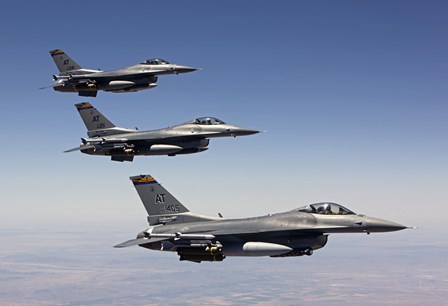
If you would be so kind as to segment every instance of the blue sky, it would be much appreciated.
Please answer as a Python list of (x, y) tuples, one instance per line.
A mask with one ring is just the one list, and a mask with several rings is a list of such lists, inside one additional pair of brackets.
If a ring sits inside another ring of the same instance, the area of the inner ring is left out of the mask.
[[(287, 210), (315, 201), (329, 200), (342, 203), (353, 210), (407, 224), (432, 227), (445, 221), (447, 216), (447, 94), (447, 4), (443, 1), (286, 1), (282, 3), (266, 1), (187, 2), (183, 1), (135, 1), (131, 5), (116, 1), (76, 3), (29, 2), (3, 4), (0, 14), (2, 81), (0, 122), (3, 133), (3, 149), (0, 153), (2, 212), (0, 222), (6, 227), (34, 226), (56, 228), (66, 225), (119, 223), (135, 225), (136, 232), (145, 226), (144, 211), (128, 179), (132, 174), (151, 173), (192, 210), (209, 214), (221, 212), (228, 217), (248, 216)], [(74, 153), (62, 154), (63, 150), (76, 146), (85, 134), (85, 129), (73, 105), (82, 101), (90, 101), (117, 125), (145, 129), (159, 128), (205, 115), (217, 116), (227, 122), (268, 131), (251, 137), (212, 140), (208, 152), (189, 156), (137, 158), (134, 163), (112, 163), (109, 159)], [(95, 99), (37, 89), (51, 83), (51, 75), (58, 72), (47, 51), (61, 47), (80, 64), (89, 68), (112, 69), (132, 64), (151, 57), (160, 57), (176, 63), (199, 67), (204, 70), (185, 75), (160, 77), (158, 89), (131, 94), (102, 93)]]

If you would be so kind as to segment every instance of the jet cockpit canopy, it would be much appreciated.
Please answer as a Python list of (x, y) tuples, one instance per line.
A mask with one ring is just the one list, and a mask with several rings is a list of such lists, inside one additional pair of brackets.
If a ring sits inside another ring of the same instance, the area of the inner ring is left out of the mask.
[(158, 58), (151, 58), (153, 59), (149, 59), (142, 63), (140, 64), (155, 65), (169, 64), (169, 62), (165, 60)]
[(201, 125), (217, 125), (224, 124), (226, 123), (217, 118), (211, 117), (200, 117), (202, 118), (198, 118), (190, 122), (191, 123)]
[(339, 204), (330, 202), (320, 202), (322, 203), (318, 203), (312, 204), (298, 208), (296, 211), (303, 212), (319, 214), (338, 215), (348, 215), (355, 214), (354, 212), (350, 210)]

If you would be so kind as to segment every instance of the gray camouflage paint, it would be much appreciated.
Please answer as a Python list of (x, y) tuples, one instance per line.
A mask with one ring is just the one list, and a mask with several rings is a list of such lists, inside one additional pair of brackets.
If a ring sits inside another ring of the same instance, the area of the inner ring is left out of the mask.
[(262, 256), (281, 257), (311, 255), (314, 250), (324, 247), (328, 238), (328, 234), (335, 233), (362, 233), (398, 231), (407, 228), (397, 223), (357, 214), (338, 204), (326, 202), (310, 205), (287, 212), (251, 218), (235, 219), (226, 219), (199, 215), (191, 212), (174, 197), (150, 175), (142, 175), (130, 177), (148, 213), (148, 221), (151, 227), (139, 233), (136, 238), (117, 245), (118, 248), (136, 245), (150, 249), (177, 252), (182, 260), (187, 260), (195, 262), (208, 261), (221, 261), (227, 256)]
[(172, 64), (162, 59), (151, 59), (135, 65), (114, 70), (106, 71), (87, 69), (83, 68), (70, 57), (61, 48), (49, 51), (60, 73), (58, 76), (53, 75), (54, 84), (50, 85), (55, 91), (64, 92), (78, 92), (79, 96), (85, 96), (96, 97), (98, 91), (101, 90), (117, 93), (126, 92), (134, 92), (147, 89), (155, 88), (158, 75), (176, 74), (192, 72), (197, 70), (197, 68), (182, 65)]
[(151, 155), (163, 155), (174, 156), (180, 154), (188, 154), (202, 152), (208, 149), (209, 139), (220, 137), (233, 137), (249, 135), (258, 133), (260, 131), (227, 124), (217, 118), (209, 117), (200, 118), (178, 125), (156, 130), (142, 131), (117, 127), (89, 103), (84, 103), (75, 104), (88, 130), (87, 134), (89, 138), (82, 138), (82, 144), (78, 147), (65, 151), (70, 152), (79, 150), (83, 153), (93, 155), (103, 155), (110, 156), (113, 161), (132, 161), (134, 156), (140, 155), (144, 156)]

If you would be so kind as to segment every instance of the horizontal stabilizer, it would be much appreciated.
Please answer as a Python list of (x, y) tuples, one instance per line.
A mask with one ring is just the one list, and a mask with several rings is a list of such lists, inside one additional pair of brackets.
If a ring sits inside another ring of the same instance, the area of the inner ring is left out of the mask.
[(169, 239), (167, 238), (151, 238), (153, 239), (145, 238), (138, 238), (136, 239), (132, 239), (114, 246), (116, 248), (121, 248), (138, 245), (142, 245), (147, 243), (151, 243), (161, 241)]
[(84, 146), (80, 146), (75, 148), (69, 149), (64, 151), (64, 153), (66, 153), (82, 150), (94, 149), (95, 147), (95, 145), (82, 145)]
[(63, 81), (61, 84), (61, 82), (58, 82), (54, 83), (50, 85), (38, 88), (41, 89), (53, 88), (55, 87), (64, 86), (64, 85)]

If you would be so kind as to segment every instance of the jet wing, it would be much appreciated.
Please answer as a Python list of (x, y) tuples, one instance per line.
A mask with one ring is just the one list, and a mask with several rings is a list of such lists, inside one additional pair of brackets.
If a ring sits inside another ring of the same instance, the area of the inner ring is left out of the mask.
[[(83, 150), (93, 149), (98, 150), (107, 149), (109, 150), (114, 149), (121, 148), (126, 145), (127, 141), (128, 143), (128, 138), (110, 138), (106, 139), (104, 138), (96, 139), (90, 138), (92, 139), (87, 139), (83, 140), (88, 144), (84, 145), (81, 145), (81, 146), (66, 150), (63, 152), (65, 153)], [(115, 143), (117, 147), (115, 147)]]
[[(120, 138), (125, 142), (129, 143), (138, 144), (158, 143), (158, 141), (184, 142), (193, 141), (207, 138), (202, 135), (183, 135), (159, 133), (155, 133), (147, 134), (143, 132), (141, 135), (134, 135), (127, 138)], [(116, 139), (107, 138), (106, 140), (107, 142), (111, 141), (115, 141)]]
[(211, 240), (215, 238), (215, 235), (205, 234), (183, 234), (179, 232), (172, 234), (149, 234), (150, 236), (148, 237), (132, 239), (114, 246), (116, 248), (120, 248), (132, 246), (137, 245), (141, 245), (160, 241), (171, 240), (179, 241), (180, 240)]
[(311, 227), (305, 227), (301, 229), (296, 229), (292, 230), (287, 228), (286, 231), (284, 227), (277, 227), (255, 228), (248, 227), (242, 226), (244, 227), (237, 227), (230, 229), (224, 229), (220, 230), (210, 231), (210, 233), (216, 236), (229, 236), (244, 237), (253, 236), (257, 237), (260, 235), (287, 235), (293, 233), (296, 235), (304, 234), (302, 235), (314, 235), (318, 233), (325, 233), (322, 229)]
[(119, 143), (126, 143), (130, 140), (127, 138), (123, 138), (125, 137), (120, 138), (116, 138), (108, 137), (109, 138), (103, 137), (95, 137), (91, 138), (83, 139), (83, 143), (87, 144), (83, 146), (86, 146), (84, 147), (91, 145), (101, 145)]
[(125, 69), (120, 71), (103, 71), (90, 74), (74, 75), (70, 76), (69, 80), (73, 81), (74, 80), (80, 81), (85, 80), (96, 80), (100, 81), (118, 79), (125, 77), (126, 78), (136, 76), (134, 77), (139, 77), (152, 76), (167, 71), (165, 70), (153, 70), (131, 71), (127, 72)]
[(102, 139), (94, 140), (87, 139), (88, 142), (97, 142), (102, 144), (107, 143), (125, 143), (129, 141), (128, 138), (106, 138)]

